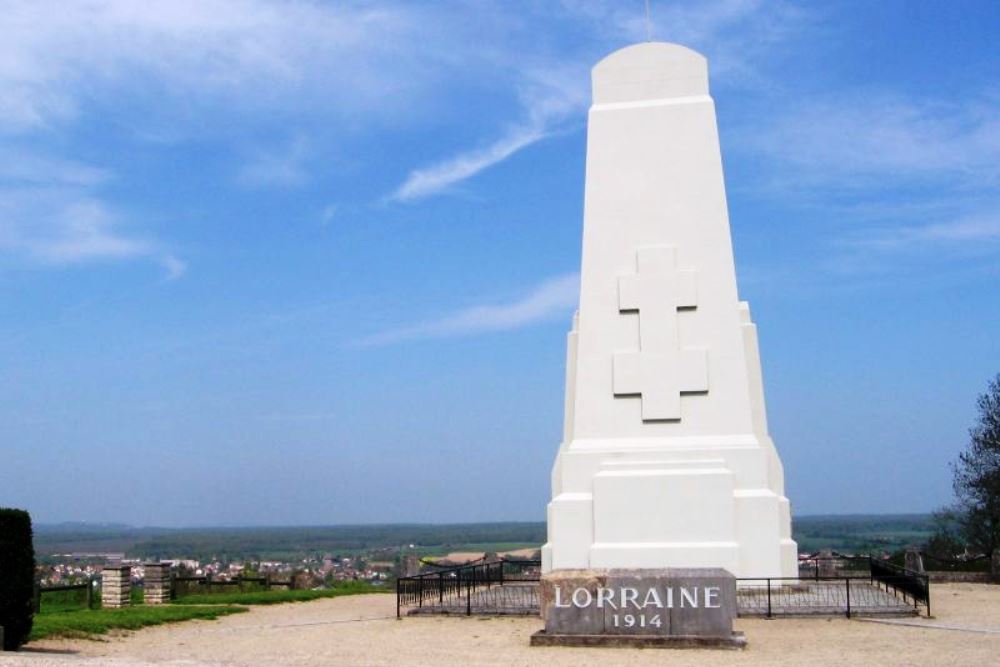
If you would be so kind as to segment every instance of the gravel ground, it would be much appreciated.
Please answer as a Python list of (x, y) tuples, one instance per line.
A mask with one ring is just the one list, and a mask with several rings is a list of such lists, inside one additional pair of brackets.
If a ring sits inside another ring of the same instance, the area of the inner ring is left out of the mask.
[(744, 651), (679, 651), (620, 649), (530, 648), (527, 640), (542, 624), (534, 618), (409, 617), (397, 622), (392, 595), (370, 595), (325, 599), (313, 602), (253, 608), (252, 612), (211, 621), (161, 626), (99, 640), (48, 640), (34, 643), (18, 654), (0, 654), (1, 667), (61, 667), (74, 666), (145, 667), (149, 666), (206, 667), (247, 665), (336, 667), (401, 666), (494, 666), (541, 665), (548, 667), (658, 665), (711, 667), (725, 665), (761, 665), (839, 667), (846, 665), (885, 666), (981, 667), (1000, 663), (1000, 586), (956, 584), (932, 586), (933, 619), (901, 619), (901, 624), (842, 619), (741, 619), (736, 626), (748, 635), (749, 647)]

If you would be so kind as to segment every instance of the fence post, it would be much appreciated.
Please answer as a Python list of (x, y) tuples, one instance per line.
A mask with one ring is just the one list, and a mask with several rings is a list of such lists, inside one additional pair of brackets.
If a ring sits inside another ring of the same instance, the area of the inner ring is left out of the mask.
[(767, 584), (767, 617), (768, 619), (772, 618), (772, 608), (771, 585), (771, 579), (769, 578), (766, 580)]
[(41, 591), (40, 583), (36, 580), (33, 585), (33, 610), (36, 614), (40, 613)]
[(87, 581), (86, 606), (88, 610), (92, 609), (93, 595), (93, 577), (88, 574)]
[(443, 604), (444, 590), (444, 586), (443, 573), (439, 572), (438, 576), (439, 596), (439, 604)]
[(846, 616), (849, 620), (851, 617), (851, 610), (850, 587), (850, 579), (845, 577), (846, 591), (846, 604), (847, 602)]
[(924, 581), (925, 585), (926, 595), (926, 605), (927, 617), (931, 616), (930, 596), (929, 577), (930, 576), (926, 576)]
[(401, 584), (401, 580), (397, 575), (396, 582), (396, 611), (397, 619), (401, 618), (400, 606)]
[(421, 576), (414, 579), (418, 585), (418, 607), (422, 607), (423, 598), (424, 580)]
[(474, 570), (472, 576), (467, 579), (467, 585), (466, 589), (467, 597), (467, 616), (471, 616), (471, 599), (472, 581), (474, 577)]

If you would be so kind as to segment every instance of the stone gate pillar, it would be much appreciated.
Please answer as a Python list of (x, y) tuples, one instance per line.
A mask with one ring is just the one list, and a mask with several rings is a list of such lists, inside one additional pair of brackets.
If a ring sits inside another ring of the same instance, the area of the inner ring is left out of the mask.
[(825, 578), (836, 577), (838, 573), (838, 564), (834, 557), (833, 553), (831, 549), (823, 549), (818, 553), (817, 561), (818, 577)]
[(171, 585), (171, 575), (169, 563), (155, 562), (145, 564), (144, 601), (147, 605), (169, 604)]
[(904, 567), (908, 570), (923, 574), (925, 571), (922, 556), (918, 548), (911, 546), (906, 549), (904, 560)]
[(106, 566), (102, 569), (102, 590), (101, 599), (103, 608), (122, 608), (130, 605), (131, 584), (130, 579), (131, 567), (126, 565)]

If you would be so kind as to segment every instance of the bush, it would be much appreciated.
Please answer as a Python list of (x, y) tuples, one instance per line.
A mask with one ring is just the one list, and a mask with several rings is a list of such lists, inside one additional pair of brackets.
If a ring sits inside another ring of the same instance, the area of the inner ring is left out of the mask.
[(30, 514), (23, 510), (0, 508), (0, 624), (4, 629), (3, 649), (9, 651), (17, 650), (29, 638), (33, 621), (33, 594), (35, 571), (35, 562)]

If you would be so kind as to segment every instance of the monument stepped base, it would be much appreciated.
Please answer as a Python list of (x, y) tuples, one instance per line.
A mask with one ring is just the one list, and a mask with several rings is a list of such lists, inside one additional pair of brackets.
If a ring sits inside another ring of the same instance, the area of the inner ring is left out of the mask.
[(742, 632), (735, 632), (729, 637), (632, 635), (579, 635), (549, 634), (543, 629), (531, 635), (530, 645), (541, 647), (551, 646), (574, 647), (637, 648), (698, 649), (713, 649), (740, 650), (746, 647), (747, 639)]

